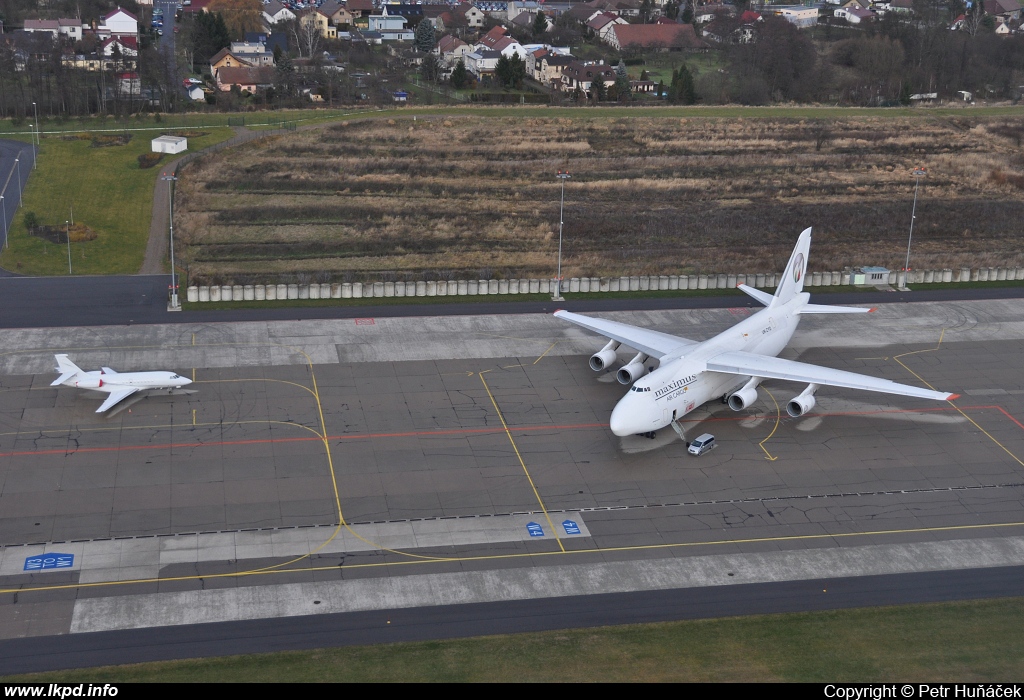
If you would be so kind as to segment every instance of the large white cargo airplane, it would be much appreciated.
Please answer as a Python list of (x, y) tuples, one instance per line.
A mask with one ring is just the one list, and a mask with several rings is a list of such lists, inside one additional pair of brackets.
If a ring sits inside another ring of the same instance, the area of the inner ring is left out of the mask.
[(119, 373), (107, 366), (95, 371), (84, 371), (68, 359), (67, 354), (59, 354), (54, 356), (58, 365), (55, 370), (61, 374), (50, 386), (62, 385), (109, 393), (108, 397), (95, 412), (105, 412), (129, 396), (139, 391), (158, 389), (178, 389), (193, 382), (175, 373), (164, 371), (131, 372)]
[[(713, 398), (727, 397), (729, 407), (739, 412), (756, 402), (758, 384), (767, 378), (805, 383), (807, 387), (787, 404), (787, 412), (797, 418), (815, 406), (814, 392), (822, 385), (834, 386), (937, 400), (955, 400), (958, 395), (905, 385), (874, 377), (777, 358), (794, 334), (802, 314), (864, 313), (874, 309), (809, 304), (809, 294), (802, 291), (811, 238), (811, 228), (802, 231), (774, 296), (742, 284), (738, 288), (767, 307), (731, 328), (706, 341), (699, 342), (621, 323), (593, 318), (559, 310), (553, 315), (611, 339), (608, 344), (589, 359), (592, 370), (602, 371), (614, 362), (620, 344), (635, 349), (639, 353), (616, 373), (620, 384), (634, 384), (612, 411), (609, 427), (616, 436), (651, 433), (670, 424), (682, 438), (683, 433), (676, 421)], [(659, 367), (648, 374), (647, 359), (657, 359)]]

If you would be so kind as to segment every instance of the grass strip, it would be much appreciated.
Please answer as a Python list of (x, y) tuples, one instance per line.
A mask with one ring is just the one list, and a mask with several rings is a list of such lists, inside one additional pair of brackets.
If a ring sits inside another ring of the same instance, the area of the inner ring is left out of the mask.
[(790, 682), (963, 682), (1008, 681), (1024, 677), (1024, 599), (1002, 599), (688, 621), (408, 643), (165, 662), (8, 677), (3, 682), (369, 682), (637, 682), (779, 681)]
[[(30, 234), (25, 224), (25, 212), (34, 212), (41, 224), (61, 228), (70, 219), (94, 229), (99, 235), (94, 241), (71, 243), (71, 265), (73, 274), (135, 274), (141, 267), (149, 234), (154, 189), (163, 165), (178, 157), (166, 154), (156, 167), (140, 170), (138, 156), (151, 151), (150, 135), (136, 135), (124, 146), (92, 147), (89, 140), (49, 138), (43, 139), (36, 172), (32, 174), (24, 193), (23, 205), (15, 217), (10, 231), (9, 248), (0, 253), (0, 266), (24, 275), (68, 275), (68, 252), (66, 243), (53, 243)], [(189, 152), (202, 149), (232, 137), (233, 131), (224, 127), (206, 130), (208, 135), (189, 138)], [(14, 197), (6, 197), (8, 207), (15, 203)]]

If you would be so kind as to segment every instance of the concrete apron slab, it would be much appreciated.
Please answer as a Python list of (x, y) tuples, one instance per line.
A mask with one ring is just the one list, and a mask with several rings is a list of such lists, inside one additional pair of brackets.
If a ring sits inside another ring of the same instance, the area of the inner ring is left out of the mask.
[(551, 526), (543, 513), (487, 517), (445, 518), (418, 521), (374, 523), (338, 527), (334, 525), (266, 530), (191, 534), (10, 547), (0, 550), (0, 576), (23, 575), (26, 558), (53, 552), (75, 555), (73, 565), (51, 571), (80, 571), (79, 583), (91, 583), (158, 578), (161, 568), (172, 564), (257, 559), (339, 553), (450, 547), (535, 540), (589, 537), (590, 533), (579, 512), (552, 514)]
[(677, 589), (722, 585), (1024, 565), (1024, 537), (1014, 537), (746, 554), (732, 554), (606, 563), (565, 565), (294, 584), (274, 585), (82, 599), (75, 603), (71, 627), (72, 633), (321, 614), (571, 596), (588, 594)]

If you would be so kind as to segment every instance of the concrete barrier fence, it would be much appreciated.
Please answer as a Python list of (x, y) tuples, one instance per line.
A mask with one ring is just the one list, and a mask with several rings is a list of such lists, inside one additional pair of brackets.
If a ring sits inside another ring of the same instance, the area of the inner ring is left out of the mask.
[[(548, 294), (555, 289), (555, 279), (510, 279), (504, 280), (410, 281), (362, 283), (336, 283), (248, 285), (194, 285), (187, 288), (187, 302), (253, 301), (295, 299), (336, 299), (398, 297)], [(622, 291), (727, 289), (744, 283), (757, 288), (771, 288), (777, 285), (778, 273), (752, 274), (673, 275), (585, 278), (570, 278), (562, 281), (562, 292), (596, 294)], [(891, 271), (887, 279), (890, 285), (923, 284), (978, 281), (1024, 280), (1024, 267), (1008, 268), (964, 268), (959, 269)], [(810, 272), (805, 279), (807, 289), (851, 284), (851, 272)]]

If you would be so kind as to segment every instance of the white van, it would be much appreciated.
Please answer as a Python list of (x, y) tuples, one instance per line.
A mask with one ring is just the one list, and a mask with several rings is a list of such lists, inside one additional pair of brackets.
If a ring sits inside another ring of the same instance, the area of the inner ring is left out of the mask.
[(717, 445), (713, 435), (705, 433), (694, 439), (688, 446), (688, 451), (691, 455), (698, 456), (710, 450), (714, 449)]

